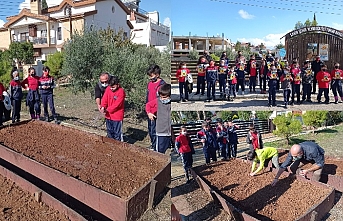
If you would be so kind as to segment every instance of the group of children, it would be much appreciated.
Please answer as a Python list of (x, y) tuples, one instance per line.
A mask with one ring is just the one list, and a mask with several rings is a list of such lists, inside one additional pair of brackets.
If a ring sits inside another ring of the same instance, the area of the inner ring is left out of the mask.
[[(150, 149), (163, 153), (170, 147), (171, 141), (171, 85), (166, 83), (160, 76), (162, 71), (158, 65), (151, 65), (146, 72), (149, 78), (149, 81), (147, 85), (147, 90), (145, 108), (148, 118), (148, 130), (151, 143)], [(99, 111), (105, 115), (107, 131), (107, 136), (116, 140), (123, 141), (122, 126), (124, 115), (125, 92), (119, 83), (119, 78), (115, 76), (111, 76), (105, 72), (100, 75), (99, 81), (95, 87), (95, 96)]]
[[(213, 60), (208, 61), (204, 55), (200, 57), (197, 64), (197, 88), (195, 95), (200, 94), (205, 96), (205, 86), (207, 93), (207, 97), (206, 101), (216, 100), (216, 82), (219, 84), (220, 99), (226, 99), (229, 101), (233, 101), (240, 87), (243, 95), (245, 90), (245, 80), (246, 72), (249, 76), (249, 86), (250, 92), (256, 92), (257, 79), (259, 79), (260, 88), (262, 94), (267, 93), (266, 87), (268, 84), (268, 106), (276, 106), (276, 94), (280, 87), (280, 82), (283, 90), (284, 104), (287, 109), (288, 105), (300, 104), (306, 101), (311, 103), (311, 92), (313, 83), (318, 81), (319, 91), (317, 100), (320, 104), (323, 93), (325, 98), (325, 103), (329, 103), (329, 91), (330, 83), (334, 95), (335, 103), (339, 103), (339, 97), (343, 102), (343, 92), (342, 88), (343, 72), (337, 62), (335, 68), (329, 73), (326, 65), (322, 65), (320, 71), (315, 71), (311, 66), (311, 61), (305, 61), (302, 68), (296, 58), (290, 64), (285, 60), (280, 61), (269, 54), (258, 64), (254, 55), (250, 55), (250, 60), (246, 62), (245, 58), (240, 52), (236, 59), (235, 65), (228, 66), (228, 58), (222, 57), (218, 67)], [(186, 63), (182, 62), (177, 71), (176, 76), (179, 82), (180, 97), (180, 101), (188, 101), (189, 86), (192, 80), (190, 70), (186, 67)]]
[[(55, 110), (54, 104), (53, 93), (55, 86), (54, 78), (50, 74), (50, 69), (46, 65), (43, 69), (43, 74), (41, 77), (37, 76), (34, 67), (29, 67), (28, 72), (29, 76), (25, 79), (21, 81), (17, 70), (14, 70), (11, 74), (12, 79), (9, 86), (9, 96), (11, 101), (12, 107), (12, 123), (19, 122), (20, 120), (21, 103), (23, 98), (23, 89), (28, 90), (26, 98), (26, 104), (29, 108), (31, 119), (35, 119), (40, 120), (41, 108), (41, 101), (43, 106), (45, 121), (49, 121), (48, 104), (52, 115), (54, 122), (59, 124)], [(4, 102), (3, 104), (4, 97), (3, 92), (7, 91), (3, 84), (0, 83), (0, 126), (2, 126), (2, 120), (4, 109)]]
[[(217, 119), (216, 126), (212, 127), (210, 123), (212, 119), (208, 118), (202, 124), (202, 129), (196, 133), (196, 137), (202, 144), (203, 151), (206, 165), (209, 165), (211, 161), (216, 163), (217, 159), (217, 155), (223, 160), (237, 157), (237, 150), (238, 138), (236, 129), (240, 127), (229, 121), (222, 121), (221, 119)], [(247, 159), (253, 161), (250, 175), (254, 176), (264, 168), (269, 159), (271, 159), (273, 164), (276, 168), (279, 168), (278, 155), (277, 149), (272, 147), (264, 147), (261, 134), (255, 128), (254, 124), (249, 125), (249, 131), (246, 137), (246, 142), (249, 146), (249, 151), (247, 154)], [(190, 168), (192, 168), (193, 163), (193, 159), (192, 155), (195, 154), (194, 146), (185, 126), (181, 126), (180, 133), (175, 140), (175, 146), (176, 152), (180, 155), (183, 166), (185, 172), (186, 182), (190, 183)], [(260, 166), (256, 169), (257, 162)]]
[[(202, 124), (202, 129), (196, 133), (197, 138), (202, 144), (206, 164), (208, 164), (212, 161), (217, 161), (217, 154), (222, 160), (226, 160), (237, 156), (237, 150), (238, 138), (236, 129), (240, 128), (238, 126), (229, 121), (224, 121), (218, 119), (215, 127), (212, 127), (210, 123), (212, 119), (208, 118)], [(176, 151), (180, 154), (184, 169), (187, 182), (189, 182), (189, 170), (192, 166), (193, 161), (192, 154), (195, 153), (193, 145), (185, 126), (182, 126), (180, 130), (180, 134), (176, 137), (175, 142), (175, 147)]]

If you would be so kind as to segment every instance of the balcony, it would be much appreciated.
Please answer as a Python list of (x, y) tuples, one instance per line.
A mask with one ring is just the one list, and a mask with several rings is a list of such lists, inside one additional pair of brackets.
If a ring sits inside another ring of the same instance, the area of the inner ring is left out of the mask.
[[(47, 37), (29, 37), (29, 39), (15, 39), (12, 41), (17, 42), (28, 42), (26, 41), (32, 42), (35, 48), (49, 47), (47, 46), (49, 46), (47, 41)], [(50, 37), (50, 45), (55, 45), (56, 43), (56, 37)]]
[(45, 37), (32, 37), (34, 38), (30, 39), (30, 43), (31, 41), (34, 45), (38, 45), (47, 44), (47, 38)]

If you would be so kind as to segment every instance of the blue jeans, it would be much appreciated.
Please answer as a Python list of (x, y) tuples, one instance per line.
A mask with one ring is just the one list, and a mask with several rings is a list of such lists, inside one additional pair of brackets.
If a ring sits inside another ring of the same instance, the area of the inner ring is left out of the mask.
[(122, 121), (115, 121), (107, 119), (106, 118), (107, 135), (108, 137), (119, 141), (123, 141), (122, 126)]
[(225, 94), (226, 83), (227, 79), (227, 75), (225, 74), (220, 74), (219, 77), (219, 90), (221, 94), (221, 95)]
[(167, 149), (171, 147), (171, 137), (169, 136), (157, 136), (156, 143), (157, 147), (156, 145), (156, 150), (160, 153), (165, 153)]
[(205, 88), (205, 76), (198, 76), (197, 79), (197, 92), (195, 93), (200, 93), (201, 91), (201, 94), (204, 94)]
[(291, 89), (284, 89), (283, 94), (284, 98), (284, 102), (286, 106), (288, 104), (291, 92)]
[(302, 100), (308, 99), (306, 100), (310, 101), (311, 99), (311, 95), (312, 85), (310, 84), (303, 84), (303, 93)]
[(151, 145), (155, 150), (156, 151), (155, 147), (156, 149), (156, 120), (152, 120), (148, 119), (148, 128), (150, 140), (151, 141)]
[(213, 81), (208, 81), (207, 84), (207, 99), (210, 99), (211, 93), (214, 100), (215, 96), (215, 83), (217, 82)]
[(43, 93), (41, 94), (43, 107), (44, 112), (44, 116), (47, 117), (49, 116), (48, 109), (48, 105), (49, 105), (51, 113), (54, 119), (57, 120), (56, 115), (54, 104), (53, 94), (49, 93), (51, 94), (45, 94)]
[(268, 101), (270, 105), (273, 104), (271, 105), (276, 105), (276, 85), (269, 87), (269, 94)]
[(180, 100), (185, 99), (189, 100), (188, 99), (188, 88), (186, 83), (184, 82), (179, 82), (179, 88), (180, 96)]

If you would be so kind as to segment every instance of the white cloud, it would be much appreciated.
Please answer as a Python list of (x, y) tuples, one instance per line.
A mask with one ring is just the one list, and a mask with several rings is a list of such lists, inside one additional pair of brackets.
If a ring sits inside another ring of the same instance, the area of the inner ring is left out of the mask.
[(248, 13), (248, 12), (241, 9), (241, 10), (238, 11), (238, 14), (244, 19), (253, 19), (255, 16)]
[(30, 0), (25, 0), (25, 1), (19, 4), (18, 8), (19, 12), (24, 8), (26, 8), (30, 9)]
[(171, 27), (171, 19), (168, 17), (166, 17), (163, 22), (163, 25), (170, 27)]
[(339, 30), (343, 30), (343, 24), (336, 23), (332, 23), (332, 27)]
[(0, 19), (0, 28), (3, 27), (3, 26), (5, 23), (6, 22)]
[(261, 38), (239, 38), (237, 39), (238, 41), (246, 43), (249, 42), (253, 45), (255, 46), (260, 44), (262, 43), (268, 48), (274, 48), (274, 46), (280, 43), (285, 44), (284, 39), (284, 38), (280, 40), (280, 38), (284, 36), (286, 34), (292, 30), (288, 30), (287, 32), (274, 34), (269, 34)]

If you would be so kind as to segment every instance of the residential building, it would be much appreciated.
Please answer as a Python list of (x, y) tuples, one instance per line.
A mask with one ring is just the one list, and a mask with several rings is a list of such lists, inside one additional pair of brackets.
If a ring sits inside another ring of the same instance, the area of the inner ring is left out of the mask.
[(123, 0), (124, 4), (130, 9), (131, 13), (130, 17), (130, 21), (134, 27), (131, 34), (132, 42), (138, 44), (142, 44), (148, 46), (165, 46), (169, 43), (170, 39), (170, 27), (167, 26), (160, 23), (159, 18), (159, 13), (156, 11), (152, 12), (148, 12), (140, 8), (139, 9), (139, 4), (140, 0)]
[(102, 28), (104, 29), (109, 27), (117, 31), (123, 30), (124, 37), (129, 37), (131, 30), (133, 27), (131, 23), (128, 19), (130, 15), (130, 10), (119, 0), (64, 0), (58, 5), (41, 10), (41, 0), (30, 0), (30, 9), (24, 8), (18, 15), (7, 17), (7, 21), (0, 30), (0, 48), (9, 48), (10, 43), (14, 41), (29, 41), (33, 43), (34, 49), (34, 56), (36, 61), (43, 61), (47, 59), (47, 55), (54, 53), (61, 50), (65, 42), (71, 39), (72, 31), (70, 30), (82, 32), (86, 27)]
[(186, 36), (172, 36), (172, 53), (174, 57), (181, 56), (186, 56), (188, 55), (190, 51), (194, 50), (198, 52), (200, 54), (202, 54), (204, 50), (206, 50), (210, 52), (221, 51), (231, 50), (233, 49), (233, 45), (229, 39), (224, 38), (224, 33), (222, 37), (217, 36), (219, 37), (190, 36), (192, 35)]

